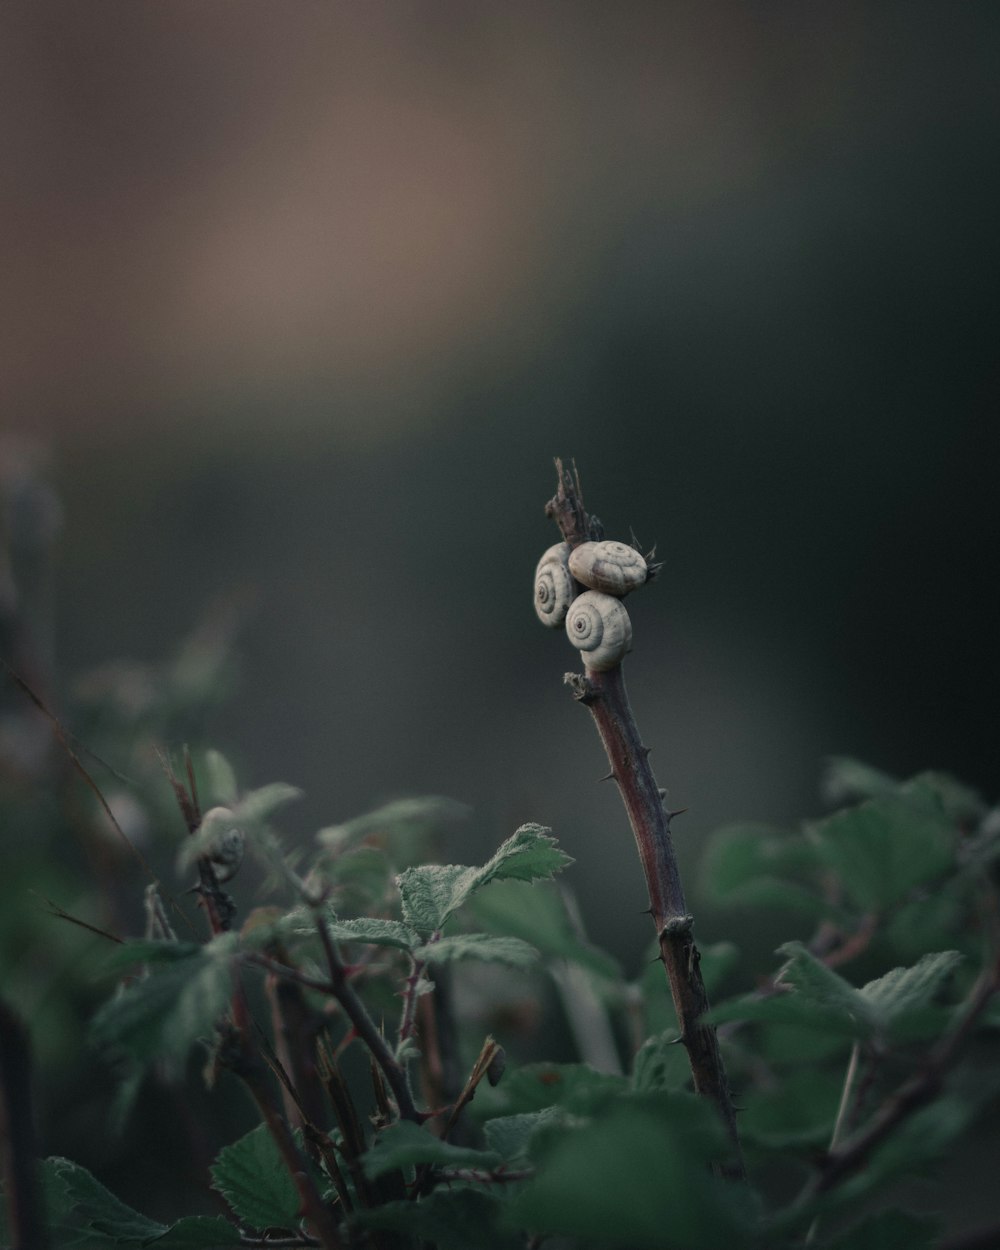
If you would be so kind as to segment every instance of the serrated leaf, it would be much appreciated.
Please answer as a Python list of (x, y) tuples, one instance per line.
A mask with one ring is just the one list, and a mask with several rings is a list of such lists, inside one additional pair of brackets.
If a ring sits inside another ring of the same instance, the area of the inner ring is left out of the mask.
[(338, 851), (367, 837), (402, 835), (408, 837), (424, 835), (443, 824), (466, 818), (470, 809), (464, 804), (443, 796), (423, 796), (392, 801), (350, 821), (324, 828), (316, 836), (318, 841), (328, 849)]
[(489, 1120), (482, 1126), (488, 1147), (502, 1156), (507, 1164), (527, 1159), (532, 1138), (537, 1131), (566, 1123), (567, 1113), (561, 1108), (553, 1106), (539, 1111), (497, 1117)]
[(475, 894), (468, 904), (478, 923), (492, 932), (520, 938), (538, 949), (543, 956), (565, 959), (609, 980), (621, 980), (620, 965), (611, 955), (586, 941), (578, 935), (559, 890), (547, 883), (528, 883), (513, 880), (495, 883), (492, 889)]
[[(404, 950), (409, 950), (420, 945), (421, 938), (414, 930), (397, 921), (384, 919), (362, 917), (355, 919), (327, 921), (327, 928), (333, 940), (392, 947)], [(299, 932), (310, 932), (314, 930), (303, 927)]]
[(262, 1124), (232, 1144), (222, 1149), (211, 1167), (212, 1185), (224, 1198), (238, 1219), (256, 1229), (279, 1228), (294, 1229), (298, 1226), (300, 1202), (294, 1183), (266, 1126)]
[(54, 1157), (43, 1160), (39, 1170), (47, 1223), (53, 1250), (108, 1250), (111, 1246), (125, 1250), (136, 1250), (146, 1242), (163, 1234), (167, 1227), (142, 1215), (109, 1192), (85, 1167), (64, 1158)]
[(536, 965), (540, 956), (536, 948), (517, 938), (471, 933), (442, 938), (435, 942), (421, 947), (414, 952), (417, 958), (424, 959), (431, 963), (450, 962), (465, 959), (504, 963), (514, 967), (527, 968)]
[(245, 1245), (238, 1229), (221, 1217), (194, 1216), (183, 1218), (174, 1223), (160, 1236), (143, 1244), (155, 1250), (214, 1250), (221, 1247)]
[(574, 861), (557, 847), (554, 838), (540, 825), (524, 825), (508, 838), (486, 864), (479, 868), (456, 865), (427, 865), (410, 868), (396, 878), (402, 901), (404, 921), (424, 933), (440, 929), (450, 915), (464, 904), (472, 894), (493, 880), (512, 879), (530, 881), (547, 878)]
[(709, 1163), (727, 1150), (723, 1133), (710, 1108), (692, 1095), (645, 1095), (643, 1100), (616, 1104), (592, 1124), (568, 1133), (549, 1152), (538, 1174), (511, 1202), (508, 1222), (540, 1232), (562, 1234), (636, 1250), (701, 1250), (708, 1246), (725, 1246), (730, 1250), (750, 1245), (753, 1238), (746, 1194), (713, 1178)]
[(885, 1030), (902, 1017), (928, 1005), (963, 957), (960, 952), (951, 950), (926, 955), (911, 967), (893, 969), (862, 987), (860, 993), (870, 1005), (880, 1028)]
[(953, 827), (940, 806), (887, 795), (841, 812), (814, 826), (812, 832), (824, 861), (833, 869), (856, 902), (867, 911), (877, 911), (900, 902), (915, 888), (947, 873), (955, 863), (955, 841)]
[(418, 1202), (406, 1201), (389, 1202), (371, 1210), (357, 1212), (353, 1218), (365, 1227), (398, 1231), (445, 1250), (517, 1250), (523, 1245), (523, 1238), (499, 1229), (497, 1224), (505, 1205), (494, 1194), (471, 1188), (456, 1188), (445, 1190), (438, 1188)]
[(373, 1145), (362, 1157), (362, 1165), (367, 1176), (372, 1179), (399, 1168), (405, 1168), (420, 1164), (430, 1164), (442, 1167), (491, 1170), (504, 1162), (498, 1153), (453, 1145), (434, 1136), (427, 1130), (409, 1121), (401, 1121), (378, 1134)]
[(791, 986), (808, 1001), (842, 1017), (847, 1021), (853, 1022), (856, 1037), (869, 1037), (877, 1023), (877, 1014), (863, 995), (846, 980), (815, 957), (800, 941), (786, 942), (778, 948), (778, 953), (788, 956), (788, 961), (779, 973), (777, 983)]
[(131, 985), (124, 986), (95, 1014), (90, 1030), (93, 1041), (100, 1046), (120, 1047), (139, 1061), (147, 1062), (159, 1058), (181, 1061), (195, 1039), (211, 1036), (215, 1023), (226, 1007), (233, 988), (231, 968), (237, 950), (235, 934), (225, 934), (198, 948), (194, 955), (168, 964)]
[(858, 1028), (853, 1017), (839, 1010), (819, 1004), (804, 995), (791, 992), (782, 992), (764, 996), (750, 994), (723, 1001), (712, 1008), (705, 1017), (706, 1021), (717, 1025), (732, 1021), (739, 1021), (786, 1026), (818, 1033), (825, 1037), (854, 1038), (858, 1037)]

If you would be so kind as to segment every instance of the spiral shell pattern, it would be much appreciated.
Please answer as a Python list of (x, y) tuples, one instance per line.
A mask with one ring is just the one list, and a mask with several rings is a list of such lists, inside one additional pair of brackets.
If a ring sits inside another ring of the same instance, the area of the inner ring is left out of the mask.
[(563, 622), (577, 589), (568, 568), (569, 546), (566, 542), (551, 547), (543, 554), (536, 567), (534, 587), (534, 603), (536, 614), (544, 625), (558, 628)]
[(574, 578), (588, 588), (618, 597), (622, 597), (645, 583), (648, 577), (647, 563), (640, 553), (627, 544), (610, 540), (582, 543), (574, 549), (569, 557), (569, 570)]
[(580, 650), (585, 667), (596, 672), (606, 671), (618, 666), (631, 647), (632, 627), (628, 612), (618, 598), (598, 591), (586, 591), (575, 599), (566, 617), (566, 632), (573, 646)]
[(206, 856), (212, 865), (219, 883), (227, 882), (236, 874), (243, 860), (245, 845), (245, 832), (234, 823), (233, 811), (225, 807), (214, 807), (205, 813), (200, 829), (208, 835)]

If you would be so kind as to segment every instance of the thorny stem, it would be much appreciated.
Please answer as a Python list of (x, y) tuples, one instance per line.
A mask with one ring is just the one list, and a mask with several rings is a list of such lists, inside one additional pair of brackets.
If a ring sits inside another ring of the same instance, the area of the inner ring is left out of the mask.
[(401, 1117), (422, 1125), (425, 1118), (415, 1107), (404, 1068), (396, 1059), (349, 980), (347, 971), (323, 917), (317, 909), (313, 915), (324, 951), (331, 980), (331, 990), (347, 1016), (357, 1034), (368, 1048), (382, 1072), (395, 1098)]
[[(585, 676), (566, 674), (576, 698), (591, 710), (632, 827), (649, 894), (649, 907), (680, 1028), (680, 1039), (687, 1049), (695, 1091), (715, 1102), (734, 1146), (734, 1157), (723, 1170), (736, 1179), (746, 1179), (732, 1102), (714, 1027), (702, 1020), (710, 1005), (699, 967), (700, 956), (692, 936), (693, 917), (688, 912), (670, 831), (670, 817), (648, 760), (649, 749), (643, 744), (628, 699), (620, 664), (606, 672), (587, 672)], [(557, 523), (565, 539), (572, 547), (587, 539), (596, 527), (583, 508), (578, 473), (568, 474), (556, 460), (559, 482), (556, 495), (546, 506), (546, 514)]]

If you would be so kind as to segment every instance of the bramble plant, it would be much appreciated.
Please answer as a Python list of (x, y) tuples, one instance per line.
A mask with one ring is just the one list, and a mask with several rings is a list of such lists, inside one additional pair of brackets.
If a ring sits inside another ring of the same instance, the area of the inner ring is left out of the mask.
[[(401, 801), (317, 834), (309, 854), (288, 851), (274, 823), (298, 791), (280, 783), (244, 791), (223, 755), (200, 746), (159, 762), (138, 799), (163, 809), (165, 795), (187, 833), (177, 859), (182, 880), (196, 879), (202, 934), (182, 904), (154, 879), (145, 886), (146, 933), (130, 940), (77, 919), (104, 941), (103, 968), (116, 985), (90, 1022), (91, 1042), (118, 1067), (117, 1123), (145, 1098), (148, 1076), (183, 1087), (193, 1051), (201, 1054), (203, 1081), (242, 1085), (256, 1110), (258, 1126), (217, 1152), (209, 1180), (223, 1215), (188, 1214), (164, 1224), (126, 1206), (85, 1168), (64, 1158), (37, 1159), (30, 1100), (27, 1032), (2, 1003), (0, 1070), (7, 1141), (2, 1244), (16, 1250), (188, 1250), (235, 1246), (471, 1250), (585, 1246), (685, 1250), (815, 1247), (833, 1250), (956, 1250), (1000, 1243), (1000, 1230), (945, 1238), (911, 1177), (959, 1147), (994, 1090), (1000, 947), (995, 871), (1000, 848), (1000, 813), (952, 777), (929, 772), (903, 782), (845, 758), (829, 763), (823, 788), (839, 809), (794, 831), (744, 823), (717, 831), (703, 851), (701, 893), (714, 905), (784, 917), (797, 938), (780, 945), (776, 967), (746, 970), (733, 942), (698, 949), (671, 842), (671, 820), (631, 713), (621, 668), (633, 631), (621, 598), (653, 579), (658, 567), (628, 544), (610, 543), (583, 505), (579, 479), (558, 464), (558, 492), (546, 509), (562, 535), (537, 566), (536, 609), (545, 622), (565, 627), (586, 671), (565, 677), (573, 696), (592, 713), (630, 821), (648, 887), (654, 940), (642, 977), (629, 983), (613, 960), (587, 941), (567, 890), (555, 881), (573, 863), (546, 828), (522, 824), (483, 865), (426, 864), (427, 837), (460, 812), (457, 804), (436, 798)], [(551, 975), (579, 1050), (579, 1063), (507, 1062), (501, 1038), (474, 1034), (455, 990), (482, 963)], [(229, 884), (247, 860), (263, 867), (275, 901), (241, 918)], [(129, 838), (62, 726), (46, 711), (66, 753), (120, 839)], [(159, 684), (160, 712), (176, 713), (180, 683)], [(742, 976), (746, 990), (710, 1006), (709, 993)], [(142, 734), (158, 723), (154, 698), (144, 711)], [(21, 694), (46, 707), (22, 676), (13, 676)], [(24, 798), (4, 794), (6, 815)]]

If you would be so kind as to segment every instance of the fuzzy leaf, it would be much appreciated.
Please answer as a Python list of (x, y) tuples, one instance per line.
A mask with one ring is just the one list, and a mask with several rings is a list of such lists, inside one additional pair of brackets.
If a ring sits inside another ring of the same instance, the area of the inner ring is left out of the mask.
[(487, 1111), (490, 1116), (541, 1111), (551, 1106), (558, 1106), (575, 1115), (588, 1115), (617, 1098), (628, 1090), (628, 1082), (621, 1076), (600, 1072), (586, 1064), (552, 1064), (536, 1063), (507, 1071), (501, 1084), (494, 1089), (481, 1086), (477, 1092), (475, 1108)]
[(395, 1169), (424, 1163), (453, 1168), (477, 1168), (489, 1171), (504, 1162), (498, 1153), (453, 1145), (434, 1136), (427, 1130), (409, 1121), (402, 1121), (379, 1133), (373, 1145), (361, 1159), (366, 1176), (373, 1179)]
[(846, 980), (813, 956), (801, 942), (793, 941), (778, 947), (778, 953), (788, 956), (788, 961), (779, 974), (779, 983), (790, 985), (811, 1003), (835, 1013), (854, 1024), (855, 1036), (865, 1037), (870, 1035), (877, 1022), (877, 1014), (867, 999)]
[(943, 875), (952, 867), (955, 859), (954, 833), (950, 822), (939, 805), (886, 796), (843, 811), (814, 826), (813, 833), (823, 859), (837, 874), (857, 903), (866, 910), (877, 911), (901, 901), (916, 887)]
[(166, 1227), (136, 1212), (112, 1194), (82, 1166), (64, 1158), (53, 1157), (42, 1161), (39, 1168), (43, 1204), (53, 1250), (135, 1250), (167, 1231)]
[(875, 768), (850, 758), (833, 756), (828, 759), (821, 780), (821, 791), (825, 800), (832, 804), (841, 805), (893, 793), (899, 783), (894, 777)]
[(512, 879), (527, 881), (548, 878), (574, 861), (558, 848), (548, 831), (537, 825), (524, 825), (508, 838), (486, 864), (479, 868), (456, 865), (426, 865), (407, 869), (397, 879), (402, 901), (404, 921), (424, 933), (440, 929), (450, 915), (464, 904), (472, 894), (493, 880)]
[[(398, 921), (374, 918), (363, 917), (356, 919), (327, 921), (327, 928), (333, 940), (392, 947), (408, 951), (421, 943), (420, 936), (413, 930)], [(311, 932), (315, 929), (302, 927), (298, 932)]]
[(959, 951), (944, 951), (925, 956), (910, 968), (897, 967), (862, 987), (860, 993), (870, 1005), (881, 1028), (886, 1029), (902, 1016), (927, 1006), (963, 957)]
[(262, 1124), (232, 1144), (222, 1149), (211, 1167), (212, 1185), (224, 1198), (238, 1219), (256, 1229), (277, 1228), (294, 1229), (298, 1226), (300, 1203), (298, 1193), (267, 1127)]
[(818, 1033), (826, 1037), (854, 1038), (859, 1035), (854, 1017), (838, 1009), (822, 1005), (802, 994), (785, 992), (762, 997), (756, 994), (749, 994), (721, 1002), (711, 1009), (705, 1017), (709, 1023), (720, 1024), (735, 1020), (792, 1027)]
[(442, 938), (415, 951), (416, 956), (431, 963), (449, 962), (465, 959), (504, 963), (515, 967), (526, 968), (535, 965), (540, 957), (536, 948), (517, 938), (496, 936), (480, 933), (471, 933)]
[(236, 951), (236, 934), (225, 934), (200, 947), (195, 954), (168, 964), (132, 985), (122, 987), (95, 1015), (90, 1030), (93, 1041), (100, 1046), (121, 1047), (140, 1062), (161, 1058), (181, 1061), (196, 1038), (211, 1036), (215, 1023), (225, 1008), (233, 989), (231, 967)]
[(417, 1202), (407, 1201), (390, 1202), (370, 1210), (357, 1212), (354, 1218), (365, 1227), (395, 1230), (446, 1250), (518, 1250), (523, 1246), (523, 1238), (499, 1229), (498, 1222), (505, 1205), (494, 1194), (471, 1188), (455, 1188), (447, 1190), (437, 1189)]
[(500, 1154), (507, 1163), (523, 1161), (527, 1158), (532, 1137), (537, 1131), (566, 1121), (567, 1114), (559, 1107), (548, 1107), (540, 1111), (496, 1117), (482, 1125), (486, 1141), (490, 1149)]

